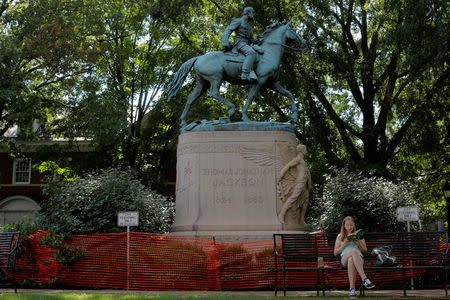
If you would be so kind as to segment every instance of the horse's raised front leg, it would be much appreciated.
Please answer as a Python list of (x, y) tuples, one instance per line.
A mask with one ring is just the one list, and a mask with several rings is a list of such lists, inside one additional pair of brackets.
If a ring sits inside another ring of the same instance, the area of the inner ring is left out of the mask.
[(189, 95), (184, 109), (180, 118), (181, 122), (180, 127), (182, 128), (187, 125), (186, 124), (186, 117), (192, 103), (202, 95), (205, 91), (207, 87), (207, 84), (198, 78), (197, 77), (196, 88), (190, 95)]
[(247, 111), (250, 105), (256, 96), (261, 86), (261, 84), (259, 83), (254, 85), (250, 88), (250, 89), (248, 97), (246, 102), (242, 110), (242, 120), (245, 121), (250, 121), (250, 120), (247, 115)]
[(283, 95), (284, 96), (289, 98), (291, 102), (292, 115), (291, 116), (290, 121), (297, 122), (298, 120), (298, 111), (297, 107), (295, 103), (295, 98), (292, 93), (288, 90), (286, 89), (278, 83), (277, 82), (270, 85), (269, 88)]
[(209, 96), (223, 104), (227, 105), (229, 109), (228, 112), (228, 116), (229, 118), (235, 113), (236, 109), (235, 105), (231, 102), (229, 101), (220, 94), (220, 87), (221, 83), (220, 81), (216, 81), (212, 83), (211, 84), (211, 89), (209, 95)]

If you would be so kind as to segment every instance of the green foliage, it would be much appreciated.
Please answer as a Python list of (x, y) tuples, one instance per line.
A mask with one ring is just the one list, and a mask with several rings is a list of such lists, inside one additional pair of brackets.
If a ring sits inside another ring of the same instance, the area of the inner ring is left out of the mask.
[(15, 223), (6, 224), (0, 227), (0, 232), (20, 232), (23, 238), (23, 236), (28, 235), (33, 233), (40, 228), (34, 223), (32, 223), (24, 221), (19, 221)]
[(19, 221), (14, 223), (4, 225), (0, 227), (0, 232), (20, 232), (20, 239), (18, 248), (17, 253), (18, 260), (22, 255), (27, 255), (29, 247), (29, 240), (28, 236), (40, 228), (36, 223), (32, 223), (25, 221)]
[(344, 217), (349, 216), (354, 217), (358, 227), (368, 231), (396, 231), (404, 229), (404, 223), (397, 222), (396, 211), (397, 207), (404, 206), (414, 205), (409, 186), (403, 183), (394, 183), (378, 177), (367, 177), (359, 173), (353, 172), (346, 169), (334, 169), (333, 175), (327, 176), (322, 196), (320, 196), (312, 200), (312, 205), (321, 211), (319, 224), (328, 231), (339, 232)]
[(120, 232), (126, 230), (117, 226), (117, 213), (125, 211), (139, 211), (140, 225), (134, 230), (145, 232), (163, 233), (168, 231), (174, 214), (173, 204), (164, 197), (146, 188), (138, 181), (130, 170), (107, 169), (97, 173), (90, 173), (78, 178), (74, 181), (69, 182), (62, 179), (58, 176), (51, 177), (44, 188), (44, 192), (48, 199), (44, 202), (43, 207), (36, 222), (45, 230), (58, 234), (82, 234), (97, 233)]
[(72, 89), (83, 74), (87, 73), (92, 66), (92, 58), (96, 50), (81, 32), (77, 29), (78, 19), (77, 9), (81, 8), (78, 4), (51, 0), (41, 0), (33, 1), (22, 0), (10, 2), (4, 2), (0, 11), (0, 57), (2, 68), (0, 83), (1, 94), (0, 101), (0, 133), (4, 133), (8, 129), (17, 124), (22, 127), (21, 136), (25, 138), (33, 138), (32, 123), (34, 119), (40, 120), (40, 124), (49, 124), (51, 120), (71, 107)]
[(72, 246), (66, 243), (70, 237), (63, 235), (57, 236), (53, 233), (49, 233), (49, 234), (40, 239), (39, 242), (41, 245), (57, 250), (54, 254), (54, 259), (64, 265), (69, 266), (73, 265), (75, 263), (80, 260), (84, 257), (86, 253), (86, 249), (82, 247), (78, 247)]
[(52, 161), (44, 161), (37, 166), (37, 170), (41, 173), (46, 174), (52, 174), (60, 176), (66, 181), (73, 181), (75, 180), (74, 176), (73, 171), (67, 168), (63, 168), (59, 166), (56, 162)]
[[(56, 250), (54, 256), (55, 260), (67, 266), (70, 266), (84, 257), (87, 251), (82, 247), (77, 247), (66, 244), (70, 239), (70, 235), (65, 235), (57, 236), (52, 233), (50, 233), (39, 240), (40, 244)], [(0, 232), (20, 232), (20, 238), (19, 247), (17, 253), (17, 259), (29, 253), (29, 240), (28, 235), (33, 234), (36, 230), (41, 229), (39, 223), (31, 223), (24, 221), (20, 221), (15, 223), (5, 225), (0, 228)]]
[[(449, 173), (448, 136), (449, 113), (448, 20), (448, 1), (439, 0), (371, 1), (281, 1), (277, 0), (225, 1), (139, 0), (97, 1), (19, 0), (5, 2), (0, 11), (0, 135), (16, 124), (22, 125), (21, 138), (33, 138), (32, 120), (37, 119), (51, 129), (53, 134), (69, 138), (88, 137), (102, 153), (102, 160), (72, 168), (75, 172), (113, 165), (127, 165), (133, 167), (144, 183), (161, 192), (167, 192), (166, 183), (174, 177), (168, 170), (174, 170), (179, 117), (189, 95), (194, 88), (192, 76), (172, 102), (166, 104), (163, 92), (173, 73), (189, 58), (220, 49), (220, 35), (231, 20), (241, 15), (243, 7), (250, 5), (255, 8), (254, 34), (262, 33), (267, 25), (273, 22), (290, 20), (299, 34), (308, 41), (308, 49), (301, 52), (285, 52), (280, 73), (280, 82), (298, 98), (299, 118), (296, 135), (299, 141), (307, 146), (315, 193), (320, 196), (328, 166), (347, 167), (382, 176), (410, 182), (416, 199), (427, 207), (426, 216), (428, 222), (445, 216), (440, 189)], [(249, 116), (255, 120), (287, 121), (289, 109), (289, 100), (269, 91), (262, 91), (249, 109)], [(226, 108), (205, 95), (193, 104), (187, 120), (214, 119), (226, 115)], [(224, 86), (223, 95), (241, 109), (248, 94), (248, 87)], [(45, 159), (55, 161), (62, 168), (67, 167), (51, 158)], [(238, 112), (232, 121), (240, 120)]]

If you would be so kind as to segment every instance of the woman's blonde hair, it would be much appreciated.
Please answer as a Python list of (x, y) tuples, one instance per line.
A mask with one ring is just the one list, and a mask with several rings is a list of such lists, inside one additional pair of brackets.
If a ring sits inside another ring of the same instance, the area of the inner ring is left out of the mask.
[(347, 233), (345, 229), (345, 223), (348, 221), (352, 221), (355, 226), (354, 227), (354, 231), (356, 231), (356, 224), (354, 218), (350, 216), (348, 216), (343, 219), (341, 227), (340, 234), (341, 241), (344, 241), (347, 237)]

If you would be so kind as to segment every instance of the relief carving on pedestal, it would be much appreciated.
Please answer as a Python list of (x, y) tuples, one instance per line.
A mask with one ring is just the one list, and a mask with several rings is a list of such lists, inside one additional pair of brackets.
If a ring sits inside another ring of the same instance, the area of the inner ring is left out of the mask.
[(309, 192), (311, 185), (311, 178), (309, 170), (304, 160), (304, 156), (306, 155), (306, 147), (300, 144), (297, 148), (297, 155), (283, 167), (279, 175), (277, 186), (278, 196), (283, 204), (283, 205), (278, 215), (280, 222), (284, 224), (297, 224), (303, 227), (307, 225), (304, 220), (304, 219), (309, 197)]
[(277, 195), (278, 199), (282, 204), (278, 217), (281, 223), (287, 225), (293, 225), (306, 226), (304, 219), (309, 197), (309, 191), (311, 184), (310, 172), (304, 160), (306, 153), (306, 146), (300, 145), (294, 150), (292, 145), (285, 143), (276, 143), (275, 147), (269, 146), (256, 146), (252, 147), (246, 146), (241, 148), (240, 154), (246, 159), (259, 166), (266, 167), (273, 167), (277, 175)]

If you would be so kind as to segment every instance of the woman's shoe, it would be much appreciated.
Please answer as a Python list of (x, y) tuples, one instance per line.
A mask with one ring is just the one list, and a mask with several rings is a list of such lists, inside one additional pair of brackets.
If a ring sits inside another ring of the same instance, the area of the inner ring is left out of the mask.
[(366, 277), (363, 281), (363, 284), (367, 289), (371, 289), (375, 287), (375, 285), (367, 278)]

